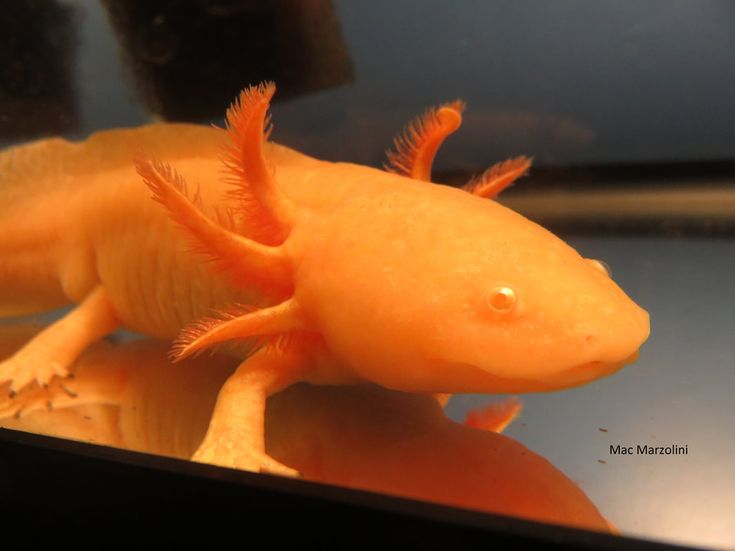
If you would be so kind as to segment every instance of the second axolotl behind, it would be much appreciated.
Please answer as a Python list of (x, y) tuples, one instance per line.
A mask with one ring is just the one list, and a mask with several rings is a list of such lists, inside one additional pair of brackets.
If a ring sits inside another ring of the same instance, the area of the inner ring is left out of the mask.
[(246, 358), (221, 389), (209, 429), (193, 459), (241, 468), (289, 472), (264, 453), (263, 415), (266, 396), (301, 380), (321, 384), (376, 383), (392, 389), (423, 393), (548, 391), (582, 384), (613, 372), (635, 359), (649, 332), (649, 316), (614, 283), (600, 263), (586, 259), (549, 232), (491, 199), (527, 170), (530, 162), (522, 157), (495, 166), (460, 190), (430, 183), (431, 164), (441, 142), (460, 125), (462, 105), (459, 101), (428, 111), (398, 138), (387, 171), (352, 164), (323, 162), (268, 141), (268, 109), (275, 86), (266, 84), (246, 89), (228, 113), (228, 145), (220, 162), (221, 130), (170, 124), (97, 134), (79, 145), (55, 139), (7, 150), (0, 157), (0, 314), (15, 315), (76, 303), (77, 307), (0, 365), (0, 384), (9, 384), (10, 398), (23, 408), (23, 387), (66, 375), (66, 369), (87, 345), (121, 326), (160, 338), (178, 338), (172, 353), (181, 358), (223, 343), (241, 343), (233, 350)]

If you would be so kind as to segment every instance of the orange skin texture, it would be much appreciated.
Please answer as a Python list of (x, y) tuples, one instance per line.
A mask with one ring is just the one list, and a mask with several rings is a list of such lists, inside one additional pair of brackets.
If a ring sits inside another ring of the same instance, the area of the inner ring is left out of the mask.
[[(120, 326), (154, 337), (170, 339), (180, 334), (174, 352), (178, 359), (224, 343), (234, 343), (236, 356), (248, 358), (222, 388), (208, 434), (194, 459), (242, 468), (279, 470), (263, 453), (263, 410), (267, 396), (299, 381), (332, 384), (371, 382), (395, 390), (424, 393), (546, 391), (580, 385), (614, 372), (635, 358), (649, 331), (648, 316), (602, 270), (549, 232), (489, 198), (527, 168), (522, 159), (491, 169), (467, 191), (415, 179), (430, 172), (430, 163), (441, 140), (459, 125), (460, 107), (452, 103), (426, 115), (400, 158), (402, 175), (353, 164), (320, 161), (263, 139), (273, 85), (248, 88), (228, 113), (229, 132), (189, 125), (167, 124), (100, 133), (77, 145), (54, 138), (15, 148), (0, 154), (0, 257), (0, 313), (11, 315), (78, 303), (76, 310), (0, 366), (0, 385), (9, 380), (11, 395), (35, 379), (42, 385), (65, 372), (86, 346)], [(224, 157), (230, 181), (222, 182), (222, 143), (229, 137), (231, 144)], [(220, 319), (203, 319), (215, 309), (226, 310)], [(137, 173), (132, 161), (142, 149), (147, 157), (137, 160)], [(253, 305), (245, 312), (237, 304)]]
[[(268, 399), (266, 421), (266, 448), (273, 457), (302, 473), (309, 480), (540, 521), (608, 532), (608, 525), (593, 504), (572, 481), (542, 457), (509, 438), (495, 432), (466, 427), (447, 419), (438, 403), (430, 397), (380, 389), (374, 386), (335, 387), (296, 385)], [(166, 358), (167, 342), (136, 341), (118, 345), (102, 342), (91, 346), (72, 368), (76, 379), (63, 383), (79, 397), (71, 398), (60, 389), (61, 380), (54, 380), (48, 392), (34, 391), (39, 398), (57, 395), (55, 409), (29, 411), (19, 419), (0, 417), (0, 426), (180, 458), (189, 458), (203, 437), (219, 390), (238, 362), (223, 355), (185, 360), (175, 366)], [(0, 358), (9, 354), (38, 329), (6, 327), (0, 333)]]

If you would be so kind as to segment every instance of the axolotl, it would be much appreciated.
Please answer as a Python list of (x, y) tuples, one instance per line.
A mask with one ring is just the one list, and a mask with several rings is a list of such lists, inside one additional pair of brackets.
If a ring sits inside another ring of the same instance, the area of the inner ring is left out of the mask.
[(78, 144), (55, 138), (11, 148), (0, 155), (0, 315), (19, 315), (73, 304), (77, 305), (0, 365), (0, 385), (7, 385), (9, 398), (22, 410), (24, 389), (68, 375), (68, 368), (88, 345), (122, 327), (157, 338), (176, 339), (171, 357), (181, 359), (218, 345), (241, 357), (242, 363), (221, 388), (209, 427), (192, 459), (236, 468), (296, 474), (265, 454), (263, 428), (266, 397), (300, 381), (322, 384), (376, 383), (390, 389), (419, 393), (480, 393), (549, 391), (580, 385), (609, 374), (634, 361), (649, 332), (649, 316), (616, 285), (600, 262), (584, 258), (550, 232), (493, 200), (499, 192), (527, 171), (531, 160), (521, 157), (497, 164), (460, 189), (430, 182), (432, 162), (442, 142), (460, 126), (464, 105), (458, 101), (428, 110), (397, 137), (385, 170), (347, 163), (324, 162), (270, 141), (269, 107), (276, 86), (267, 82), (244, 90), (227, 112), (227, 129), (160, 123), (135, 129), (100, 132)]

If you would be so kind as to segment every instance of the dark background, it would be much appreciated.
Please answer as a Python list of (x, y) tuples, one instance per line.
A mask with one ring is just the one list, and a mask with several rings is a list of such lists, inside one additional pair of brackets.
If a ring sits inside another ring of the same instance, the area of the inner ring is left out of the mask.
[[(456, 169), (478, 170), (499, 159), (523, 153), (535, 156), (538, 166), (612, 163), (735, 160), (735, 5), (727, 1), (699, 0), (588, 2), (574, 0), (472, 1), (449, 2), (438, 0), (317, 1), (169, 0), (113, 2), (32, 0), (8, 4), (0, 21), (0, 57), (3, 73), (0, 82), (0, 137), (5, 143), (56, 132), (80, 138), (97, 129), (140, 124), (154, 118), (221, 121), (226, 106), (239, 88), (268, 77), (279, 83), (275, 138), (312, 154), (331, 159), (379, 164), (394, 132), (427, 106), (459, 97), (469, 102), (463, 130), (450, 140), (437, 163), (438, 172)], [(29, 123), (50, 103), (58, 103), (57, 115), (43, 115), (47, 125)]]

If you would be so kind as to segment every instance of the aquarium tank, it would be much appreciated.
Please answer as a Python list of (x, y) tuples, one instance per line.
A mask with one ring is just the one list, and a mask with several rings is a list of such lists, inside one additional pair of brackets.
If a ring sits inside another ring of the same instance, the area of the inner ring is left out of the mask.
[[(30, 267), (42, 247), (18, 236), (48, 220), (34, 204), (68, 180), (66, 157), (53, 157), (56, 137), (81, 143), (96, 132), (177, 123), (202, 125), (202, 131), (169, 127), (153, 140), (171, 141), (172, 166), (203, 156), (214, 160), (207, 127), (225, 127), (225, 112), (244, 88), (273, 81), (270, 140), (322, 161), (347, 163), (344, 175), (316, 187), (321, 202), (349, 184), (353, 168), (367, 194), (372, 181), (362, 166), (460, 189), (485, 174), (492, 185), (528, 159), (501, 194), (484, 196), (560, 237), (647, 313), (651, 329), (616, 368), (564, 385), (528, 385), (518, 371), (534, 353), (533, 338), (506, 338), (489, 356), (521, 358), (499, 375), (497, 384), (435, 386), (366, 375), (327, 385), (274, 385), (261, 425), (272, 466), (257, 477), (303, 478), (323, 488), (347, 488), (478, 513), (473, 522), (502, 517), (574, 528), (558, 537), (576, 541), (580, 530), (603, 533), (625, 545), (643, 541), (715, 549), (735, 547), (735, 438), (735, 283), (735, 5), (724, 0), (634, 2), (522, 1), (192, 0), (24, 0), (7, 4), (0, 19), (0, 182), (0, 265), (0, 315), (0, 355), (8, 361), (45, 326), (67, 319), (79, 299), (43, 301), (60, 284), (46, 281), (39, 291), (3, 281), (20, 250)], [(233, 348), (171, 364), (171, 338), (122, 326), (103, 333), (80, 357), (71, 380), (60, 370), (16, 393), (0, 363), (0, 426), (8, 459), (18, 431), (43, 434), (116, 450), (125, 450), (189, 460), (211, 425), (212, 412), (239, 363), (255, 350)], [(524, 262), (509, 225), (490, 236), (448, 216), (433, 228), (424, 250), (402, 252), (409, 259), (469, 227), (457, 240), (484, 258), (502, 254), (480, 245), (495, 242), (511, 251), (503, 262)], [(533, 274), (544, 300), (556, 313), (571, 313), (570, 299), (558, 286), (559, 269), (512, 267), (518, 273)], [(127, 158), (133, 171), (135, 141), (113, 133), (94, 159)], [(115, 179), (80, 152), (74, 163), (95, 185), (82, 188), (92, 194)], [(495, 316), (519, 304), (512, 282), (502, 281), (487, 301)], [(425, 179), (389, 160), (401, 141), (414, 143), (403, 162), (432, 169)], [(634, 322), (612, 313), (599, 334), (621, 338)], [(332, 297), (365, 292), (369, 276), (354, 272)], [(389, 350), (412, 350), (411, 338), (399, 340), (387, 317), (383, 341)], [(276, 180), (309, 163), (274, 160)], [(72, 235), (81, 222), (71, 213), (51, 233)], [(369, 333), (355, 310), (335, 313), (334, 317)], [(590, 299), (587, 313), (574, 310), (576, 324), (598, 317), (600, 304)], [(49, 149), (18, 169), (33, 142)], [(71, 186), (55, 209), (55, 217), (79, 194)], [(375, 313), (390, 310), (378, 295), (370, 306)], [(421, 216), (403, 220), (407, 236)], [(230, 229), (237, 224), (226, 213), (217, 219)], [(214, 467), (197, 475), (228, 478)], [(410, 121), (428, 112), (427, 118), (402, 134)], [(426, 347), (445, 342), (443, 333), (428, 339)], [(226, 320), (248, 315), (244, 309), (224, 314)], [(461, 332), (461, 316), (445, 327)], [(340, 250), (350, 260), (359, 246)], [(18, 214), (19, 197), (31, 207)], [(377, 346), (360, 354), (380, 357)], [(433, 296), (439, 302), (448, 279)], [(325, 272), (316, 281), (336, 280)], [(424, 190), (414, 181), (406, 189)]]

